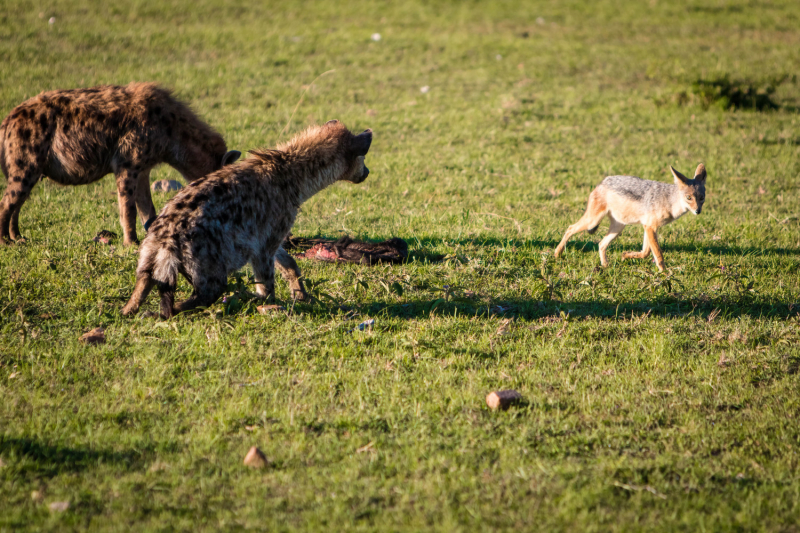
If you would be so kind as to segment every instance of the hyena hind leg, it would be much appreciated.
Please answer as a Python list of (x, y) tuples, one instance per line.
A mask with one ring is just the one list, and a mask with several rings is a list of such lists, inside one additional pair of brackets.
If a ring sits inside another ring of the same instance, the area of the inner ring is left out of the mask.
[(137, 312), (142, 304), (146, 299), (155, 284), (151, 277), (150, 273), (143, 273), (137, 276), (137, 279), (133, 294), (127, 304), (123, 307), (122, 312), (123, 316), (128, 316)]
[[(9, 165), (9, 177), (4, 195), (0, 204), (0, 244), (7, 243), (20, 238), (19, 225), (18, 221), (19, 213), (23, 205), (30, 195), (32, 189), (41, 176), (36, 174), (32, 174), (30, 169), (23, 171), (17, 167)], [(10, 176), (15, 176), (14, 180)]]
[(19, 226), (19, 217), (21, 209), (21, 206), (19, 206), (13, 211), (11, 219), (9, 230), (11, 239), (16, 242), (21, 242), (25, 241), (24, 237), (21, 234)]

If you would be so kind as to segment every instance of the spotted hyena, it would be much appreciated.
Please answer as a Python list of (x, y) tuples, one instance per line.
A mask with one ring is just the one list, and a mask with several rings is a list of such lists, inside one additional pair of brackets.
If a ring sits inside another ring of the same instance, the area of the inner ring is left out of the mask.
[[(224, 168), (190, 184), (167, 203), (152, 225), (141, 247), (134, 293), (121, 313), (128, 315), (137, 311), (153, 286), (157, 286), (161, 297), (160, 309), (162, 317), (168, 318), (179, 312), (213, 303), (226, 291), (228, 274), (251, 262), (255, 275), (257, 296), (274, 299), (274, 258), (280, 264), (289, 255), (280, 247), (292, 227), (301, 204), (320, 190), (339, 180), (361, 183), (370, 172), (363, 162), (372, 141), (371, 129), (355, 136), (339, 121), (330, 121), (324, 125), (311, 127), (291, 140), (273, 150), (251, 151), (252, 156), (233, 166)], [(188, 300), (175, 304), (174, 297), (178, 272), (185, 276), (195, 290)]]
[(228, 150), (222, 136), (198, 118), (189, 107), (173, 97), (169, 91), (151, 83), (132, 83), (125, 86), (108, 85), (89, 88), (45, 92), (17, 106), (0, 125), (0, 167), (8, 180), (0, 209), (0, 241), (21, 240), (18, 221), (20, 209), (43, 174), (63, 186), (93, 183), (112, 171), (116, 178), (120, 215), (125, 244), (137, 243), (135, 213), (137, 208), (145, 228), (156, 215), (149, 188), (149, 173), (154, 166), (165, 162), (177, 170), (190, 182), (236, 160), (241, 153)]

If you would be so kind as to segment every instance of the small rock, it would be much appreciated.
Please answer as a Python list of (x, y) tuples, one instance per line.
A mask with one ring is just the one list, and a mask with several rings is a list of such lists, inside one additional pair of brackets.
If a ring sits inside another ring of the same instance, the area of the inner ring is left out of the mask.
[(51, 25), (55, 24), (56, 20), (56, 18), (54, 17), (50, 17), (50, 19), (48, 21), (49, 24)]
[(93, 241), (104, 244), (110, 244), (113, 240), (117, 239), (117, 235), (113, 232), (106, 230), (102, 230), (94, 237)]
[(107, 341), (104, 332), (104, 328), (98, 327), (86, 333), (80, 337), (81, 342), (91, 345), (103, 344)]
[(61, 501), (59, 502), (53, 502), (48, 505), (49, 511), (58, 512), (64, 512), (68, 510), (70, 506), (70, 501)]
[(426, 85), (427, 86), (423, 86), (420, 88), (420, 92), (424, 94), (428, 93), (430, 91), (430, 87)]
[(243, 461), (243, 465), (253, 468), (266, 468), (268, 465), (268, 460), (263, 452), (255, 446), (252, 446), (249, 450)]
[(169, 464), (157, 461), (152, 463), (148, 469), (148, 473), (156, 473), (164, 471), (169, 470), (170, 466)]
[(35, 490), (31, 492), (31, 499), (35, 502), (39, 503), (43, 500), (44, 496), (42, 492), (43, 491)]
[(257, 307), (257, 311), (261, 314), (265, 315), (270, 314), (274, 312), (285, 311), (285, 307), (278, 305), (272, 304), (267, 305), (261, 305)]
[(183, 187), (181, 183), (175, 180), (159, 180), (152, 183), (151, 188), (152, 192), (163, 192), (176, 191), (182, 189)]
[(521, 394), (514, 390), (503, 390), (499, 391), (494, 391), (487, 395), (486, 400), (487, 405), (492, 409), (495, 410), (499, 408), (504, 410), (517, 403), (521, 402), (522, 398)]
[(381, 39), (381, 34), (379, 33), (373, 33), (371, 37), (372, 40), (376, 42), (380, 41)]

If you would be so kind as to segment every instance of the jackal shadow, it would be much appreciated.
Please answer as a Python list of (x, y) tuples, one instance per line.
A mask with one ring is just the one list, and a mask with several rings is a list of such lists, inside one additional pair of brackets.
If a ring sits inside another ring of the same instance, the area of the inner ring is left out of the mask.
[(628, 317), (646, 315), (654, 317), (675, 318), (695, 317), (707, 321), (710, 317), (733, 318), (746, 316), (756, 318), (786, 318), (800, 314), (800, 305), (762, 301), (755, 299), (748, 304), (728, 302), (724, 298), (712, 299), (682, 299), (669, 297), (661, 299), (644, 299), (622, 302), (614, 302), (586, 299), (563, 302), (556, 300), (539, 300), (531, 298), (505, 299), (487, 302), (455, 298), (449, 301), (442, 298), (408, 300), (402, 303), (380, 301), (350, 306), (362, 316), (378, 317), (383, 316), (410, 319), (428, 318), (432, 316), (466, 316), (484, 318), (498, 317), (513, 318), (531, 321), (549, 317), (568, 315), (572, 318), (591, 318), (620, 319)]
[[(477, 237), (473, 239), (410, 239), (409, 261), (413, 260), (434, 262), (443, 259), (445, 255), (431, 252), (442, 245), (451, 246), (455, 245), (466, 246), (493, 247), (514, 247), (524, 249), (530, 249), (542, 252), (553, 251), (560, 241), (553, 239), (504, 239)], [(672, 243), (668, 241), (662, 244), (662, 249), (666, 255), (669, 251), (692, 252), (716, 255), (742, 256), (749, 255), (761, 256), (763, 255), (800, 256), (800, 248), (774, 248), (744, 247), (732, 245), (727, 245), (714, 241), (710, 242), (704, 241), (691, 244), (679, 243)], [(598, 252), (598, 244), (604, 233), (602, 227), (597, 233), (601, 234), (597, 240), (571, 239), (568, 243), (565, 251)], [(609, 254), (641, 250), (641, 243), (633, 244), (615, 243), (608, 248)]]

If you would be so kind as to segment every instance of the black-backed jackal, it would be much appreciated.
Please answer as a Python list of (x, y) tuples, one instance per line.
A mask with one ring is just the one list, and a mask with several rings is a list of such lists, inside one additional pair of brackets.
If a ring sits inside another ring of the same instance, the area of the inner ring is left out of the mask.
[(638, 223), (644, 225), (644, 240), (642, 252), (624, 252), (623, 259), (633, 258), (644, 259), (652, 252), (656, 265), (660, 271), (664, 271), (664, 262), (662, 253), (657, 241), (657, 232), (660, 227), (670, 223), (689, 211), (696, 215), (700, 214), (705, 198), (706, 169), (703, 164), (699, 164), (695, 172), (694, 179), (689, 179), (670, 166), (674, 180), (674, 184), (646, 180), (632, 176), (609, 176), (590, 194), (587, 209), (581, 219), (567, 229), (563, 238), (555, 250), (555, 257), (559, 257), (563, 251), (569, 238), (583, 230), (591, 234), (595, 232), (603, 218), (607, 215), (610, 220), (609, 232), (599, 245), (599, 252), (602, 266), (607, 267), (606, 248), (622, 231), (626, 225)]

